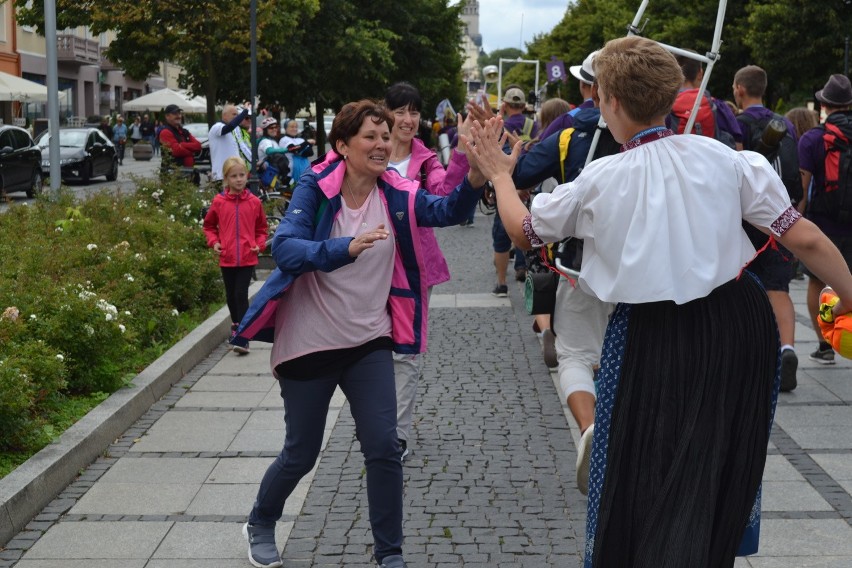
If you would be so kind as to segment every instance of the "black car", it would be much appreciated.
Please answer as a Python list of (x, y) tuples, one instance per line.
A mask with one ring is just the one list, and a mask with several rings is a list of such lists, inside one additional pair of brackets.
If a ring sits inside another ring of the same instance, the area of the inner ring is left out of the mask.
[(201, 144), (202, 147), (201, 151), (194, 156), (194, 162), (196, 165), (203, 164), (211, 164), (211, 159), (209, 147), (209, 125), (205, 123), (188, 123), (183, 125)]
[[(79, 180), (86, 184), (94, 177), (105, 176), (108, 181), (113, 181), (117, 179), (118, 171), (118, 160), (115, 147), (99, 129), (91, 127), (65, 128), (59, 130), (60, 162), (61, 176), (62, 180)], [(41, 151), (41, 167), (44, 175), (48, 177), (50, 168), (49, 155), (49, 146), (50, 136), (48, 131), (44, 131), (36, 138), (36, 143)]]
[(9, 125), (0, 126), (0, 194), (21, 191), (25, 191), (28, 197), (32, 198), (42, 190), (41, 152), (34, 144), (32, 139), (27, 131), (21, 128)]

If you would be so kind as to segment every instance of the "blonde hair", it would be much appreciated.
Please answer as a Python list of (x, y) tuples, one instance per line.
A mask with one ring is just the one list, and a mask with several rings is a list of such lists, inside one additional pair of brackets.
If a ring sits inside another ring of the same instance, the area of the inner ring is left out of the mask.
[(785, 116), (793, 125), (796, 130), (797, 137), (800, 138), (805, 132), (819, 125), (819, 118), (818, 113), (814, 110), (809, 109), (805, 107), (795, 107), (787, 112)]
[(223, 172), (223, 178), (227, 178), (229, 173), (234, 167), (239, 166), (248, 171), (246, 167), (245, 163), (242, 159), (238, 157), (233, 156), (226, 159), (223, 165), (222, 174)]
[(593, 65), (595, 70), (596, 82), (600, 85), (607, 100), (611, 97), (616, 97), (630, 119), (646, 124), (657, 120), (669, 113), (684, 80), (682, 71), (674, 56), (655, 42), (638, 36), (630, 36), (609, 41), (594, 59)]

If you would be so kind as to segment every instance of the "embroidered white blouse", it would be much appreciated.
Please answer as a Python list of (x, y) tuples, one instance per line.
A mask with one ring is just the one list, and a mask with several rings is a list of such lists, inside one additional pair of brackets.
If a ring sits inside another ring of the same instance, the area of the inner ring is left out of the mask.
[(582, 289), (603, 301), (637, 303), (672, 300), (680, 304), (708, 295), (716, 287), (736, 277), (744, 266), (753, 258), (755, 251), (740, 224), (743, 219), (759, 227), (769, 228), (775, 236), (783, 234), (800, 216), (792, 206), (782, 182), (766, 159), (755, 152), (737, 152), (710, 138), (694, 135), (667, 136), (590, 163), (575, 181), (558, 186), (552, 193), (537, 196), (525, 226), (534, 246), (572, 236), (585, 240), (579, 283)]

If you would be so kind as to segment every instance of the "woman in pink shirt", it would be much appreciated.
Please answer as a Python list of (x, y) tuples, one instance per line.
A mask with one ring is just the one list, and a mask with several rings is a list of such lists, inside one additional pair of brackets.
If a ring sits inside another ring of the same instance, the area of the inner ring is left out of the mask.
[(244, 533), (249, 543), (249, 559), (254, 566), (269, 567), (282, 566), (274, 538), (275, 523), (281, 516), (285, 502), (301, 478), (313, 468), (319, 453), (330, 399), (338, 385), (349, 401), (365, 460), (369, 511), (376, 563), (384, 568), (405, 568), (402, 552), (402, 463), (396, 428), (397, 419), (392, 353), (418, 354), (426, 350), (428, 294), (424, 257), (417, 231), (420, 226), (446, 226), (461, 223), (477, 204), (485, 180), (476, 170), (447, 196), (439, 197), (420, 189), (418, 184), (387, 169), (393, 117), (382, 105), (370, 100), (346, 104), (336, 116), (328, 139), (333, 149), (324, 161), (304, 173), (298, 180), (288, 212), (272, 240), (272, 256), (278, 268), (262, 287), (242, 322), (232, 343), (254, 339), (273, 341), (271, 361), (285, 405), (286, 437), (283, 450), (264, 475)]

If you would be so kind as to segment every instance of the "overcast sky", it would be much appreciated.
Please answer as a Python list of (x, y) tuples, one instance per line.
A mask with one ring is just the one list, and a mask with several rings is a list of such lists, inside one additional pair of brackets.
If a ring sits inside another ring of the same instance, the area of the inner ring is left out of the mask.
[(480, 32), (483, 37), (483, 48), (488, 52), (509, 47), (525, 49), (525, 44), (533, 39), (534, 35), (549, 32), (561, 21), (567, 9), (568, 0), (479, 0), (480, 20)]

